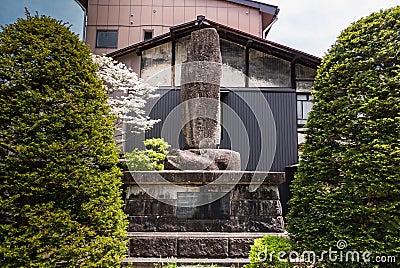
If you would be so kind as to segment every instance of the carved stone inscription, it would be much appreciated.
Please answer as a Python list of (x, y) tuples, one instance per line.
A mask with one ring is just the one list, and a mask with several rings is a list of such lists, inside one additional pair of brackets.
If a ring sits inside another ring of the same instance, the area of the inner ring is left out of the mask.
[[(217, 193), (195, 192), (178, 192), (177, 195), (177, 211), (176, 211), (178, 219), (229, 219), (230, 211), (230, 205), (229, 194), (224, 195), (223, 197), (211, 203), (211, 200), (215, 200), (216, 195), (219, 197), (221, 193)], [(206, 203), (206, 205), (199, 206), (195, 207), (196, 200), (200, 199), (202, 203)]]

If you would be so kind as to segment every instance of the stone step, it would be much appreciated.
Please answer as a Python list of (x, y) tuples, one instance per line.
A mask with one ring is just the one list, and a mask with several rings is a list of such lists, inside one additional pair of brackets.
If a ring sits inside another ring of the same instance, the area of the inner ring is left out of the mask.
[(283, 236), (287, 236), (287, 233), (236, 233), (214, 232), (128, 232), (129, 244), (129, 257), (136, 258), (169, 258), (174, 257), (180, 259), (194, 259), (211, 260), (209, 261), (224, 259), (242, 259), (247, 258), (252, 244), (255, 238), (259, 238), (266, 235)]
[(288, 236), (287, 232), (279, 233), (274, 233), (252, 232), (128, 232), (127, 235), (128, 238), (157, 237), (164, 237), (183, 238), (187, 237), (192, 238), (253, 238), (257, 238), (265, 236), (282, 236), (286, 237)]
[(227, 267), (225, 268), (241, 267), (244, 265), (249, 263), (249, 258), (226, 258), (212, 259), (206, 258), (204, 259), (194, 258), (141, 258), (140, 257), (136, 258), (130, 257), (123, 260), (124, 267), (147, 268), (154, 268), (157, 264), (159, 268), (161, 264), (166, 266), (169, 264), (176, 264), (177, 266), (182, 268), (187, 267), (213, 267), (214, 264), (215, 267), (222, 268)]

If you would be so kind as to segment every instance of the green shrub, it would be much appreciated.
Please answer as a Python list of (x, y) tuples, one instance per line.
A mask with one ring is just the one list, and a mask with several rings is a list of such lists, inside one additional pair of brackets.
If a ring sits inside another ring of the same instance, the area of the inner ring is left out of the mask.
[(167, 149), (171, 146), (162, 138), (153, 138), (151, 139), (147, 139), (143, 142), (146, 147), (146, 150), (142, 151), (136, 148), (130, 153), (126, 153), (125, 156), (129, 170), (134, 171), (141, 171), (160, 170), (164, 170), (164, 162), (165, 158), (168, 153)]
[(162, 138), (153, 138), (151, 139), (147, 139), (143, 142), (146, 147), (146, 153), (150, 160), (152, 165), (153, 166), (155, 170), (163, 170), (164, 168), (164, 162), (165, 158), (168, 153), (167, 149), (171, 146)]
[[(244, 267), (248, 268), (271, 267), (281, 268), (293, 267), (289, 260), (289, 254), (292, 249), (291, 241), (287, 238), (279, 236), (265, 236), (262, 238), (254, 239), (254, 243), (251, 247), (250, 253), (249, 255), (250, 263)], [(281, 261), (278, 257), (279, 252), (285, 252), (285, 255), (280, 257), (282, 259), (287, 261)]]
[(126, 253), (126, 217), (122, 210), (120, 171), (117, 167), (118, 155), (113, 138), (114, 129), (113, 122), (115, 118), (110, 116), (106, 102), (107, 96), (96, 74), (96, 68), (91, 59), (89, 49), (63, 23), (44, 16), (32, 16), (28, 14), (26, 19), (20, 19), (15, 23), (3, 28), (0, 34), (0, 219), (0, 267), (118, 267), (121, 259)]
[(126, 162), (129, 170), (132, 171), (149, 171), (153, 170), (153, 165), (152, 167), (150, 159), (147, 155), (145, 151), (142, 151), (136, 148), (131, 152), (129, 153), (130, 152), (125, 153)]
[[(344, 239), (347, 243), (345, 250), (362, 252), (369, 251), (373, 253), (371, 260), (378, 255), (390, 255), (397, 256), (397, 264), (392, 267), (399, 266), (400, 240), (399, 231), (400, 205), (400, 6), (373, 14), (355, 23), (341, 33), (340, 37), (325, 56), (318, 71), (313, 92), (314, 104), (307, 123), (307, 138), (301, 159), (297, 176), (292, 185), (293, 196), (287, 222), (288, 230), (302, 249), (320, 252), (330, 248), (338, 250), (336, 242)], [(354, 267), (351, 263), (336, 263), (331, 265)], [(358, 267), (364, 265), (359, 262)]]

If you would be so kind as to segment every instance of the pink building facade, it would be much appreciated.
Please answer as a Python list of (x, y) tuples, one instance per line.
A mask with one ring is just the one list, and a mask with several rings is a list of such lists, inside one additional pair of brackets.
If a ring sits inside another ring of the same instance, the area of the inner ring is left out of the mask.
[(279, 9), (275, 6), (270, 5), (254, 1), (238, 0), (118, 0), (76, 0), (86, 11), (86, 42), (95, 54), (106, 54), (150, 38), (169, 32), (170, 27), (194, 20), (199, 16), (204, 16), (208, 19), (247, 33), (260, 37), (264, 37), (271, 26), (276, 19)]

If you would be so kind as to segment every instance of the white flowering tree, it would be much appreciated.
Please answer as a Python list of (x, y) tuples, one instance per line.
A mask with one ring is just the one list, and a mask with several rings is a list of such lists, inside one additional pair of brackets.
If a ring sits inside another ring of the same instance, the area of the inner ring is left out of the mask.
[(110, 97), (108, 103), (111, 109), (111, 113), (116, 115), (117, 119), (115, 123), (117, 127), (116, 135), (116, 139), (121, 144), (123, 141), (122, 137), (124, 133), (123, 127), (125, 124), (125, 129), (136, 134), (141, 133), (149, 129), (160, 120), (150, 119), (145, 113), (144, 108), (148, 100), (154, 98), (158, 97), (158, 95), (154, 93), (157, 87), (153, 87), (147, 84), (141, 79), (129, 68), (125, 64), (118, 62), (111, 58), (106, 56), (101, 56), (92, 54), (92, 58), (99, 68), (97, 74), (102, 81), (106, 91)]

